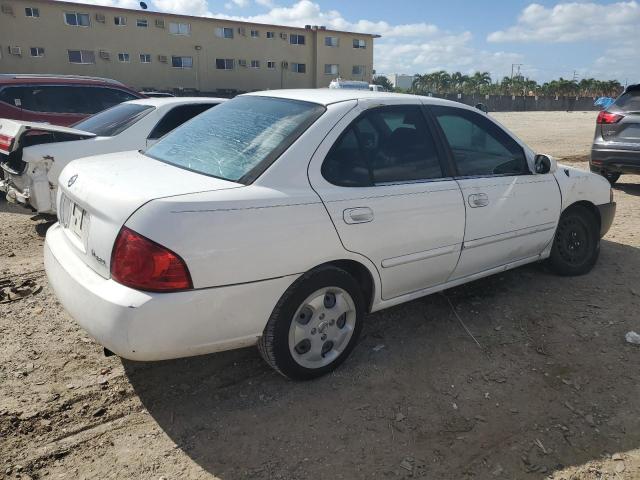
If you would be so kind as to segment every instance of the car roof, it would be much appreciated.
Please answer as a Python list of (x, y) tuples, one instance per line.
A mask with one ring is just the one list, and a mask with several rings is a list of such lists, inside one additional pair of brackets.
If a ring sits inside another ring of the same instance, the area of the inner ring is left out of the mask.
[(61, 84), (71, 84), (108, 85), (126, 88), (129, 88), (121, 82), (112, 79), (97, 77), (74, 75), (58, 75), (36, 74), (0, 74), (0, 84), (48, 84), (52, 83)]
[(204, 103), (209, 103), (216, 104), (229, 100), (225, 98), (209, 97), (151, 97), (141, 99), (131, 100), (125, 103), (153, 106), (157, 108), (169, 105), (179, 105), (197, 103), (203, 104)]
[(431, 97), (406, 94), (342, 88), (335, 89), (323, 88), (317, 89), (295, 89), (273, 90), (253, 92), (244, 95), (260, 96), (305, 101), (325, 105), (352, 100), (369, 99), (404, 99), (409, 100), (417, 104), (429, 104), (455, 106), (461, 108), (471, 108), (466, 105), (453, 101)]

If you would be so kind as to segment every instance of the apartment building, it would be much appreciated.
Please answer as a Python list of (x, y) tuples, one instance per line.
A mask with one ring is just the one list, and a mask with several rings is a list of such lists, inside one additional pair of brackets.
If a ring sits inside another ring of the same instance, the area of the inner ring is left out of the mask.
[(0, 0), (0, 73), (34, 73), (88, 75), (113, 78), (138, 89), (193, 89), (204, 92), (227, 91), (247, 91), (283, 88), (309, 88), (326, 87), (335, 78), (371, 81), (373, 70), (373, 41), (378, 35), (330, 30), (320, 26), (305, 26), (299, 28), (216, 19), (48, 0)]

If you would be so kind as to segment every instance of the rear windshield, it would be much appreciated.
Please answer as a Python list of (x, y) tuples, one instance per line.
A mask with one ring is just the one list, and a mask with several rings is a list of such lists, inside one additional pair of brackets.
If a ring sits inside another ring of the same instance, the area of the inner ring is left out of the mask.
[(148, 156), (173, 165), (207, 175), (242, 183), (250, 183), (286, 150), (325, 110), (323, 106), (307, 102), (256, 96), (241, 96), (210, 109), (174, 130), (145, 152)]
[(92, 133), (98, 136), (102, 136), (109, 137), (117, 135), (137, 122), (142, 118), (152, 111), (155, 107), (147, 105), (129, 104), (123, 103), (110, 108), (94, 115), (73, 125), (74, 128)]
[(623, 94), (615, 101), (615, 105), (621, 109), (627, 112), (640, 112), (640, 89), (634, 89)]

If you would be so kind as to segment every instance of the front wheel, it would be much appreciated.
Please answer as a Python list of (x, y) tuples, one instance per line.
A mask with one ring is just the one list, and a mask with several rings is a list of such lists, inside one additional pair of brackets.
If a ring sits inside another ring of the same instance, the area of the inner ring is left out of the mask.
[(315, 378), (334, 370), (346, 359), (355, 345), (362, 327), (365, 305), (363, 295), (357, 283), (350, 274), (343, 270), (332, 266), (327, 266), (312, 270), (301, 277), (287, 290), (276, 306), (258, 343), (259, 351), (266, 362), (283, 375), (291, 379), (302, 380)]
[(599, 226), (597, 219), (593, 213), (584, 206), (574, 206), (566, 210), (562, 215), (559, 221), (548, 262), (554, 273), (565, 276), (574, 276), (588, 273), (593, 267), (598, 257), (600, 245)]

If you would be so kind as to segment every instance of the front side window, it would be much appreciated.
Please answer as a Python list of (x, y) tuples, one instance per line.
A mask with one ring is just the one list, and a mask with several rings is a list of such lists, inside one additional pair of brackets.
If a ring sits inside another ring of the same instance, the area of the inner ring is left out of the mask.
[(137, 27), (146, 28), (148, 27), (148, 20), (144, 19), (137, 19), (136, 24)]
[(114, 19), (114, 24), (117, 26), (126, 26), (127, 22), (127, 21), (126, 17), (122, 16), (115, 16)]
[(219, 38), (232, 39), (234, 36), (234, 29), (229, 27), (220, 27), (216, 28), (216, 34)]
[(250, 183), (288, 148), (326, 109), (321, 105), (305, 102), (283, 99), (253, 96), (240, 96), (210, 109), (174, 130), (145, 152), (146, 155), (169, 164), (207, 175), (243, 183)]
[(193, 58), (189, 56), (172, 56), (172, 67), (177, 68), (188, 69), (192, 68), (193, 64)]
[(295, 73), (306, 73), (306, 64), (298, 63), (292, 63), (292, 71)]
[(234, 59), (216, 59), (216, 69), (223, 70), (233, 70), (235, 62)]
[(44, 48), (42, 47), (30, 47), (30, 55), (33, 57), (43, 57), (44, 55)]
[(89, 14), (84, 13), (72, 12), (65, 12), (65, 22), (67, 25), (76, 26), (88, 27), (90, 25), (90, 21)]
[(334, 47), (338, 47), (339, 45), (339, 41), (337, 37), (334, 37), (328, 36), (326, 37), (325, 38), (325, 46)]
[(151, 63), (151, 54), (140, 54), (140, 62), (143, 63)]
[(37, 18), (40, 16), (39, 9), (37, 8), (30, 7), (26, 7), (25, 10), (25, 15), (26, 17)]
[(87, 50), (68, 50), (68, 58), (70, 63), (81, 64), (95, 64), (95, 52)]
[(419, 106), (391, 106), (374, 109), (360, 117), (349, 126), (334, 145), (324, 161), (321, 170), (323, 177), (332, 184), (348, 187), (362, 187), (382, 184), (429, 180), (443, 178), (443, 172), (435, 144)]
[(511, 136), (490, 120), (470, 110), (449, 107), (435, 106), (429, 106), (442, 130), (454, 157), (459, 176), (521, 175), (530, 173), (523, 149)]
[(362, 49), (366, 49), (366, 41), (362, 39), (353, 39), (353, 48)]
[(158, 139), (165, 135), (169, 132), (196, 116), (214, 106), (214, 104), (189, 104), (175, 107), (165, 114), (165, 115), (156, 125), (148, 136), (149, 139)]
[(178, 35), (183, 35), (187, 36), (190, 35), (191, 31), (191, 25), (187, 23), (181, 23), (171, 22), (169, 25), (169, 30), (171, 34)]
[(300, 45), (304, 45), (305, 43), (305, 36), (303, 35), (291, 34), (289, 38), (290, 38), (290, 44)]
[(123, 103), (109, 108), (75, 124), (74, 128), (92, 133), (98, 136), (109, 137), (117, 135), (137, 122), (149, 113), (155, 109), (152, 106)]
[(128, 62), (130, 61), (130, 57), (129, 53), (118, 53), (118, 60), (121, 62)]
[(336, 64), (325, 64), (324, 69), (324, 73), (328, 75), (338, 75), (339, 71), (339, 66)]

